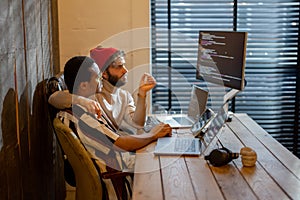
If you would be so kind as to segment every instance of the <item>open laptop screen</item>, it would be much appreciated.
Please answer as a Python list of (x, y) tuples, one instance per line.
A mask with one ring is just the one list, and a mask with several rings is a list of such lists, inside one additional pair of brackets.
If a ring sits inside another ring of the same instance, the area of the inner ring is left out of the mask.
[(189, 103), (188, 114), (188, 116), (193, 118), (196, 119), (203, 115), (203, 114), (206, 110), (207, 103), (208, 99), (208, 92), (205, 90), (195, 85), (193, 85), (191, 97), (191, 99)]
[[(155, 116), (158, 120), (159, 121), (169, 124), (172, 128), (190, 128), (200, 116), (202, 116), (205, 111), (206, 111), (206, 107), (208, 98), (208, 91), (205, 90), (195, 85), (194, 84), (192, 90), (191, 95), (191, 99), (189, 105), (189, 109), (187, 115), (186, 114), (182, 114), (162, 115), (155, 115)], [(190, 122), (188, 123), (183, 123), (185, 122)]]

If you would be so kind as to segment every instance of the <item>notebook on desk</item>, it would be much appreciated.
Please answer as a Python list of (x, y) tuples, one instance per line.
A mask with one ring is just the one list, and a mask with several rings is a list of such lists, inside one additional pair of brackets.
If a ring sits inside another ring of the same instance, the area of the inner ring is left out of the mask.
[[(200, 156), (201, 152), (205, 152), (206, 149), (221, 129), (225, 122), (227, 117), (227, 113), (224, 105), (217, 114), (213, 116), (211, 120), (197, 131), (197, 133), (193, 133), (194, 137), (169, 137), (159, 138), (156, 145), (154, 152), (155, 155), (185, 155)], [(202, 132), (202, 134), (198, 133)]]
[(208, 92), (199, 87), (195, 85), (194, 84), (192, 90), (191, 95), (191, 99), (189, 103), (188, 113), (186, 114), (163, 115), (155, 115), (156, 118), (161, 122), (169, 124), (172, 128), (190, 128), (194, 124), (196, 119), (203, 115), (203, 114), (206, 110), (206, 108), (208, 97)]

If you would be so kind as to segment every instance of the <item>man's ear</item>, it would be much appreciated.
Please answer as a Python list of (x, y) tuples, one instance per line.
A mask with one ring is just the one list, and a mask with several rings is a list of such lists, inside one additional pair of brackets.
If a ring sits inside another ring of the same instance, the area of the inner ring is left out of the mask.
[(102, 74), (102, 78), (106, 80), (108, 79), (108, 74), (106, 69)]
[(82, 90), (86, 90), (88, 85), (88, 82), (84, 81), (86, 82), (81, 82), (79, 85), (79, 86)]

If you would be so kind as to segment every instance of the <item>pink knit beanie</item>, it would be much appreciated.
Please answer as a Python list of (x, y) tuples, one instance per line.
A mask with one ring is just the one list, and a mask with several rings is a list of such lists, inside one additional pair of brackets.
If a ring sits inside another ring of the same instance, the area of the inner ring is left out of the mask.
[(99, 67), (99, 68), (101, 71), (105, 71), (108, 67), (116, 58), (120, 56), (124, 56), (124, 52), (114, 48), (104, 48), (100, 46), (90, 50), (90, 57), (95, 60), (95, 61)]

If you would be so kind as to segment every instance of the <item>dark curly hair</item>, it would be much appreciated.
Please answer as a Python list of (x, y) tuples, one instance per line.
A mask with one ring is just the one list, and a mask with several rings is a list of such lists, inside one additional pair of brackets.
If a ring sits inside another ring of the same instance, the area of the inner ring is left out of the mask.
[(64, 70), (64, 76), (65, 82), (70, 93), (76, 93), (81, 82), (89, 81), (91, 77), (91, 71), (89, 70), (95, 62), (94, 60), (86, 56), (75, 56), (68, 60), (65, 65)]

